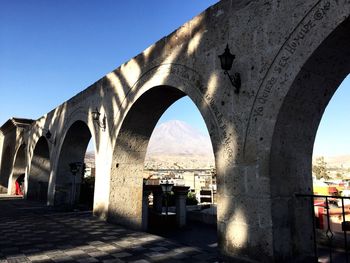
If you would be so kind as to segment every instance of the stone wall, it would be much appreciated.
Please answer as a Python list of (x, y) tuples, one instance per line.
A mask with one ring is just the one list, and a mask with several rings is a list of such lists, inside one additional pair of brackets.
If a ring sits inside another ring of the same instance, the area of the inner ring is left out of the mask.
[[(171, 103), (185, 95), (191, 98), (203, 116), (212, 140), (216, 162), (218, 190), (218, 226), (219, 246), (222, 252), (231, 257), (262, 262), (308, 261), (312, 256), (312, 242), (311, 217), (306, 216), (310, 208), (306, 203), (295, 198), (295, 193), (310, 193), (312, 189), (311, 176), (311, 158), (313, 142), (319, 121), (326, 106), (337, 86), (349, 71), (348, 40), (348, 19), (350, 12), (350, 1), (345, 0), (247, 1), (223, 0), (179, 28), (66, 102), (36, 121), (28, 134), (28, 163), (32, 157), (36, 142), (44, 135), (43, 129), (49, 129), (58, 143), (54, 146), (49, 144), (51, 165), (48, 200), (49, 204), (53, 204), (60, 168), (60, 158), (65, 149), (64, 142), (71, 126), (78, 121), (86, 123), (96, 146), (96, 181), (94, 205), (94, 213), (106, 219), (136, 228), (142, 228), (142, 166), (149, 137), (158, 119)], [(237, 94), (220, 67), (218, 58), (227, 44), (236, 56), (230, 75), (239, 71), (242, 81), (241, 93)], [(106, 119), (106, 130), (102, 129), (92, 121), (92, 113), (96, 107)]]

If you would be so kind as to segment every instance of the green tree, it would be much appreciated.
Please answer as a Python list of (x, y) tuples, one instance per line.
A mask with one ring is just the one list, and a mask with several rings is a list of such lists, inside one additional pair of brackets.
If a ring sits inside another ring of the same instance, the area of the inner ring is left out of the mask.
[(338, 179), (342, 179), (343, 177), (343, 173), (342, 172), (338, 172), (337, 171), (336, 176)]
[(327, 164), (325, 161), (323, 155), (322, 157), (316, 158), (316, 162), (315, 163), (312, 167), (312, 171), (315, 175), (317, 179), (319, 179), (323, 178), (326, 180), (330, 178), (329, 176), (329, 172), (327, 169)]

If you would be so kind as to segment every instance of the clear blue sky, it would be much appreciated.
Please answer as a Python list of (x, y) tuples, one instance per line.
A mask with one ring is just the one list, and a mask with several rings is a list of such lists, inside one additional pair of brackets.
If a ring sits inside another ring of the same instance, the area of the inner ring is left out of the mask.
[(325, 111), (318, 129), (314, 145), (314, 155), (319, 156), (350, 155), (350, 120), (349, 116), (350, 112), (350, 75), (348, 75), (339, 87), (333, 96)]
[[(158, 40), (172, 32), (184, 23), (218, 1), (214, 0), (174, 0), (170, 1), (158, 0), (145, 1), (137, 0), (118, 1), (114, 0), (62, 0), (58, 1), (36, 0), (0, 0), (0, 125), (13, 116), (36, 119), (87, 87), (106, 74), (133, 57)], [(182, 102), (182, 113), (191, 114), (191, 104)]]
[(209, 135), (206, 125), (198, 109), (192, 100), (187, 96), (178, 100), (166, 110), (159, 120), (157, 125), (172, 120), (180, 120), (185, 122), (194, 127), (198, 130), (204, 135), (210, 136)]
[[(62, 0), (58, 1), (36, 0), (0, 0), (0, 126), (12, 116), (36, 119), (87, 87), (103, 76), (142, 51), (156, 41), (168, 34), (218, 0), (153, 0), (149, 1), (133, 0), (122, 1), (112, 0)], [(350, 77), (338, 90), (326, 110), (318, 131), (314, 151), (316, 155), (348, 154), (350, 147), (350, 124), (348, 117), (350, 110)], [(184, 98), (171, 107), (162, 118), (161, 122), (172, 119), (179, 119), (190, 123), (203, 131), (205, 126), (198, 111), (188, 98)]]

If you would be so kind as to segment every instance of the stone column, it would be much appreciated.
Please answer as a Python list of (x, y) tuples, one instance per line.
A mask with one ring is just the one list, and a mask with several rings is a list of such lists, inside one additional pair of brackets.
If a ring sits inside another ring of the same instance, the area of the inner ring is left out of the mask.
[(142, 208), (142, 230), (146, 231), (148, 228), (148, 217), (149, 213), (148, 212), (149, 206), (149, 202), (148, 198), (151, 192), (152, 192), (151, 188), (146, 185), (144, 185), (143, 191)]
[(174, 195), (175, 193), (176, 211), (176, 222), (178, 227), (184, 227), (186, 224), (186, 212), (187, 214), (186, 207), (186, 199), (189, 189), (189, 187), (185, 186), (174, 186), (173, 189)]

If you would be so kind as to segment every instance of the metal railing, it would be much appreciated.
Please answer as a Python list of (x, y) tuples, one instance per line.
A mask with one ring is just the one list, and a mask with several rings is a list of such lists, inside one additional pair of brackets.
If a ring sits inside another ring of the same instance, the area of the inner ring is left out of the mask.
[[(330, 205), (337, 205), (339, 210), (341, 206), (341, 217), (342, 221), (341, 226), (341, 231), (343, 232), (344, 240), (345, 262), (349, 263), (349, 253), (347, 232), (350, 231), (350, 221), (346, 221), (346, 213), (344, 204), (344, 200), (348, 200), (350, 201), (350, 197), (349, 197), (322, 195), (300, 194), (296, 194), (296, 197), (303, 197), (310, 198), (311, 207), (312, 213), (312, 217), (314, 241), (314, 248), (315, 258), (319, 258), (318, 248), (316, 216), (315, 211), (315, 207), (322, 207), (326, 210), (325, 215), (327, 220), (327, 224), (325, 226), (325, 233), (328, 240), (328, 246), (329, 262), (333, 262), (334, 251), (335, 247), (333, 243), (334, 242), (335, 234), (331, 227), (331, 215), (330, 211), (331, 209)], [(315, 204), (315, 198), (321, 202), (323, 200), (322, 204)], [(319, 221), (322, 215), (318, 214)], [(350, 216), (350, 210), (348, 210), (349, 218)], [(350, 202), (348, 206), (350, 207)]]

